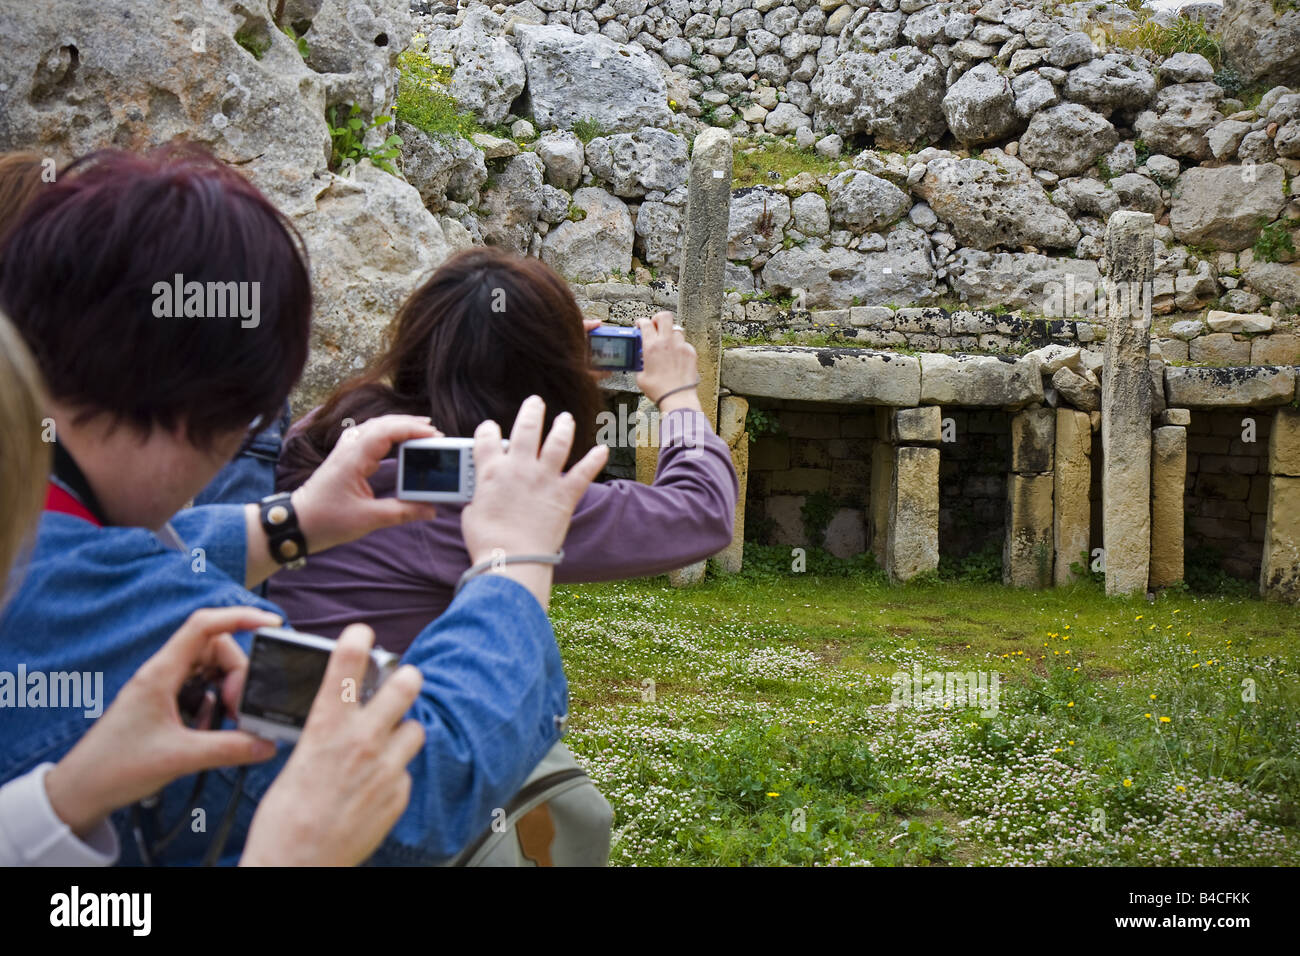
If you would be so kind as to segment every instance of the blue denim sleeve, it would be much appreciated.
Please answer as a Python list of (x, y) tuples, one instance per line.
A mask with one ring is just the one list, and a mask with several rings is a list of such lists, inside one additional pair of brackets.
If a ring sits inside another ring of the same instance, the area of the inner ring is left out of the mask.
[(424, 690), (409, 714), (426, 728), (426, 746), (409, 767), (413, 780), (411, 803), (371, 862), (382, 864), (425, 864), (445, 862), (491, 825), (493, 810), (504, 806), (544, 755), (561, 738), (567, 711), (567, 682), (548, 616), (529, 591), (510, 579), (492, 575), (472, 580), (443, 615), (418, 636), (402, 660), (420, 668), (425, 675)]
[(172, 518), (170, 524), (186, 545), (193, 570), (198, 571), (209, 564), (218, 568), (234, 581), (242, 585), (246, 577), (247, 547), (247, 529), (244, 504), (202, 506), (185, 509)]

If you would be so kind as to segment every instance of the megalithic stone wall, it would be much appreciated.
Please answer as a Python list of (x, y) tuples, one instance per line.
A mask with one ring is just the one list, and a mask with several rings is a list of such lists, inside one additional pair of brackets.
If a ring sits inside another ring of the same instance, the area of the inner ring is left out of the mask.
[(715, 558), (718, 567), (726, 573), (738, 573), (742, 568), (745, 525), (745, 501), (748, 482), (749, 440), (745, 428), (749, 402), (741, 396), (728, 395), (720, 399), (718, 431), (720, 437), (728, 444), (740, 489), (735, 509), (733, 534), (731, 544)]
[(1270, 436), (1268, 463), (1269, 473), (1269, 493), (1265, 540), (1260, 583), (1261, 595), (1267, 599), (1300, 604), (1300, 410), (1290, 407), (1278, 408)]
[(1122, 210), (1109, 217), (1105, 241), (1109, 272), (1106, 284), (1108, 315), (1102, 391), (1103, 493), (1103, 546), (1105, 550), (1106, 593), (1110, 595), (1144, 592), (1148, 585), (1151, 537), (1151, 377), (1149, 372), (1152, 279), (1154, 263), (1154, 216)]

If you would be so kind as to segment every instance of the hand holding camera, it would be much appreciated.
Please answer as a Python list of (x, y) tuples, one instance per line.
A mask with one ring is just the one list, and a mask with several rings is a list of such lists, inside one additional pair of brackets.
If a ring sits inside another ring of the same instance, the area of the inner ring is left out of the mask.
[[(483, 422), (475, 432), (473, 451), (477, 475), (476, 494), (462, 514), (462, 534), (472, 563), (498, 555), (553, 554), (562, 546), (575, 505), (606, 463), (609, 448), (597, 444), (565, 474), (563, 470), (574, 441), (575, 422), (568, 412), (558, 415), (543, 443), (541, 439), (546, 406), (538, 396), (529, 397), (520, 407), (507, 447), (503, 448), (500, 429), (494, 421)], [(530, 589), (544, 607), (548, 605), (552, 567), (538, 564), (504, 564), (499, 570)]]
[(699, 382), (697, 351), (686, 341), (683, 330), (675, 326), (673, 312), (661, 311), (651, 319), (639, 319), (637, 325), (641, 338), (641, 351), (644, 368), (637, 376), (637, 385), (645, 395), (658, 404), (661, 412), (665, 414), (679, 408), (701, 409), (695, 385)]
[(254, 608), (235, 607), (195, 611), (174, 635), (125, 684), (107, 711), (46, 777), (47, 796), (54, 811), (76, 833), (83, 836), (116, 809), (156, 793), (174, 779), (211, 768), (265, 761), (275, 754), (275, 745), (246, 732), (209, 729), (217, 701), (204, 700), (199, 721), (192, 729), (183, 722), (178, 696), (196, 674), (210, 675), (224, 706), (233, 711), (244, 683), (248, 661), (230, 634), (281, 623), (277, 616)]
[(423, 678), (417, 667), (401, 665), (363, 704), (361, 691), (373, 666), (373, 631), (362, 624), (346, 628), (334, 646), (319, 685), (312, 685), (315, 697), (294, 750), (277, 779), (262, 799), (251, 825), (240, 865), (354, 865), (372, 855), (407, 806), (412, 786), (407, 766), (424, 744), (424, 729), (417, 721), (403, 719), (422, 689)]

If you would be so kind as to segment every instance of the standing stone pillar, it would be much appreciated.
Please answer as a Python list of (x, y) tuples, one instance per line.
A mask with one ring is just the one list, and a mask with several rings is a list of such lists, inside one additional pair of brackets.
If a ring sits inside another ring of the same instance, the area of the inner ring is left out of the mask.
[(1053, 472), (1056, 437), (1056, 410), (1048, 407), (1032, 407), (1013, 416), (1011, 428), (1012, 471), (1008, 476), (1008, 486), (1003, 559), (1003, 583), (1010, 586), (1039, 589), (1049, 587), (1053, 578), (1054, 553)]
[(1184, 499), (1187, 469), (1187, 429), (1180, 425), (1166, 425), (1154, 429), (1152, 435), (1152, 500), (1151, 551), (1149, 588), (1167, 587), (1184, 578), (1184, 540), (1185, 508)]
[(889, 433), (893, 462), (888, 503), (888, 527), (885, 554), (885, 569), (891, 582), (903, 582), (938, 568), (939, 488), (940, 443), (942, 435), (942, 412), (938, 405), (896, 410), (889, 414)]
[[(682, 255), (678, 284), (677, 322), (684, 327), (686, 339), (697, 351), (700, 380), (698, 392), (701, 407), (712, 429), (718, 428), (721, 354), (721, 331), (732, 172), (732, 144), (729, 132), (711, 127), (697, 135), (692, 150)], [(657, 470), (658, 441), (650, 448), (637, 448), (637, 479), (644, 483), (652, 483)], [(697, 582), (704, 577), (706, 562), (702, 561), (668, 574), (674, 587)], [(644, 398), (640, 406), (643, 414), (654, 408)], [(742, 483), (739, 508), (743, 510), (745, 489)]]
[(1144, 592), (1148, 585), (1151, 544), (1151, 429), (1152, 387), (1149, 366), (1152, 280), (1154, 260), (1154, 216), (1122, 210), (1109, 217), (1105, 243), (1109, 269), (1106, 285), (1108, 312), (1101, 402), (1103, 455), (1102, 485), (1106, 588), (1108, 596)]
[(1300, 604), (1300, 411), (1290, 407), (1278, 408), (1270, 436), (1268, 461), (1269, 477), (1269, 495), (1260, 586), (1261, 594), (1265, 599)]
[(1068, 585), (1078, 579), (1070, 565), (1077, 564), (1087, 572), (1090, 563), (1091, 541), (1091, 465), (1092, 431), (1089, 412), (1058, 407), (1056, 411), (1055, 433), (1053, 546), (1055, 550), (1053, 580), (1056, 586)]
[(734, 526), (731, 544), (714, 559), (719, 569), (727, 573), (738, 573), (742, 568), (745, 525), (745, 501), (748, 476), (749, 442), (745, 427), (749, 401), (739, 396), (729, 395), (722, 398), (719, 404), (719, 436), (727, 443), (739, 484), (739, 488), (734, 517)]
[(732, 145), (730, 133), (710, 126), (696, 137), (692, 150), (685, 221), (685, 233), (678, 284), (678, 320), (698, 355), (700, 376), (699, 395), (701, 406), (716, 430), (721, 359), (721, 320), (723, 305), (732, 172)]

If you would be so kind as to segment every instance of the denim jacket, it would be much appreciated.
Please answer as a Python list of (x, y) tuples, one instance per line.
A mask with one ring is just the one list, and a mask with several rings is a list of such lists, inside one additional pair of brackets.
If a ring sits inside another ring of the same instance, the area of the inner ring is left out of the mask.
[[(547, 615), (527, 590), (509, 579), (487, 575), (469, 583), (445, 614), (424, 629), (402, 659), (424, 672), (424, 688), (408, 715), (423, 724), (427, 743), (408, 768), (413, 782), (410, 804), (370, 862), (387, 864), (443, 863), (491, 824), (493, 809), (503, 806), (560, 736), (567, 708), (567, 684)], [(243, 604), (283, 613), (243, 587), (246, 541), (243, 507), (227, 505), (190, 508), (171, 522), (189, 550), (181, 554), (147, 529), (96, 526), (71, 515), (45, 512), (20, 585), (0, 617), (0, 672), (103, 672), (103, 706), (195, 609)], [(0, 784), (66, 753), (90, 726), (84, 707), (0, 707)], [(157, 862), (184, 865), (200, 862), (232, 794), (237, 769), (210, 770), (191, 819)], [(290, 748), (282, 747), (274, 759), (249, 768), (221, 863), (237, 863), (256, 805), (281, 768)], [(158, 820), (166, 828), (185, 811), (194, 778), (187, 776), (164, 788)], [(113, 814), (126, 864), (140, 863), (127, 809)], [(247, 652), (249, 634), (235, 636)]]

